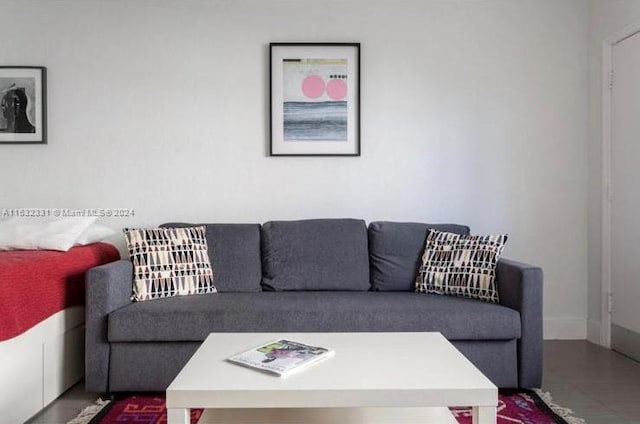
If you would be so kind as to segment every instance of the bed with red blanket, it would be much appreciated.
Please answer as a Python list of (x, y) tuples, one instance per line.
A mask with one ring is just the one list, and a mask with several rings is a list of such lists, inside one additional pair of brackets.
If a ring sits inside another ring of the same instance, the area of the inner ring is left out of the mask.
[(6, 419), (6, 412), (16, 422), (22, 422), (40, 410), (83, 376), (85, 274), (88, 269), (120, 259), (118, 251), (114, 246), (104, 243), (95, 243), (84, 246), (76, 246), (66, 252), (43, 250), (0, 251), (0, 359), (0, 411)]

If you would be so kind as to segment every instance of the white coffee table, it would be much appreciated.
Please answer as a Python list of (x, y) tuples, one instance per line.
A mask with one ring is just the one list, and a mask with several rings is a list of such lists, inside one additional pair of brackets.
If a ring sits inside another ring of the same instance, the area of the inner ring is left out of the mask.
[[(472, 406), (474, 424), (496, 424), (497, 388), (439, 333), (211, 333), (167, 389), (166, 400), (169, 424), (189, 424), (189, 409), (205, 408), (199, 423), (248, 424), (313, 424), (390, 423), (397, 424), (456, 423), (447, 406)], [(285, 338), (307, 344), (333, 348), (336, 352), (335, 356), (285, 378), (281, 378), (230, 363), (225, 358), (280, 338)]]

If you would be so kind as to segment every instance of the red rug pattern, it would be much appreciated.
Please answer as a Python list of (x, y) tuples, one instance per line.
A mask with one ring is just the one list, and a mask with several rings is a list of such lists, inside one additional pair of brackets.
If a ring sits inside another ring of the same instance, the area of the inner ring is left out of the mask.
[[(501, 392), (499, 396), (498, 415), (497, 424), (562, 424), (582, 422), (582, 420), (567, 416), (569, 411), (564, 408), (555, 407), (556, 412), (560, 411), (565, 418), (555, 413), (552, 409), (535, 391), (510, 391)], [(163, 394), (152, 394), (150, 395), (136, 395), (113, 400), (90, 420), (90, 424), (121, 424), (125, 423), (146, 424), (167, 424), (165, 399)], [(454, 408), (452, 412), (459, 424), (472, 424), (471, 410), (467, 408)], [(196, 424), (202, 414), (202, 410), (191, 410), (191, 423)]]

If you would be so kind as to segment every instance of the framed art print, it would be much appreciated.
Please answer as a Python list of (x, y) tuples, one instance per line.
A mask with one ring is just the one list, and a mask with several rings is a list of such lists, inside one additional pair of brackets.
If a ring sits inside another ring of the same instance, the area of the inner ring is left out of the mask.
[(270, 85), (271, 135), (270, 152), (271, 156), (360, 156), (360, 43), (270, 43)]
[(13, 144), (46, 144), (46, 68), (40, 67), (0, 66), (0, 143)]

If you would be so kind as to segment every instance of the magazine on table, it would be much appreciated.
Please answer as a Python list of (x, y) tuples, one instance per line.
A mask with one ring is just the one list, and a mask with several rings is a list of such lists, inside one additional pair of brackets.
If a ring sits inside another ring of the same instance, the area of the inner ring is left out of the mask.
[(312, 346), (284, 339), (281, 339), (252, 349), (231, 357), (227, 360), (237, 364), (254, 368), (278, 375), (282, 377), (298, 371), (334, 355), (335, 351), (327, 348)]

